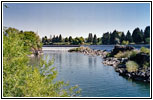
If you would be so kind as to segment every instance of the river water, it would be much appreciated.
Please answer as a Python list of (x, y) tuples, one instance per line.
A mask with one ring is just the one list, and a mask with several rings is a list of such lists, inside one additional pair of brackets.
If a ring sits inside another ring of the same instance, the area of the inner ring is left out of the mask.
[[(57, 66), (56, 67), (57, 72), (58, 70), (58, 75), (56, 80), (60, 80), (69, 81), (70, 85), (70, 86), (79, 85), (79, 89), (80, 87), (82, 89), (81, 96), (84, 97), (149, 97), (150, 95), (150, 84), (137, 81), (133, 81), (124, 77), (120, 76), (119, 75), (117, 72), (115, 72), (114, 68), (110, 66), (106, 66), (102, 64), (102, 58), (98, 56), (92, 56), (86, 55), (79, 53), (70, 53), (66, 51), (70, 48), (57, 49), (50, 47), (43, 47), (44, 56), (44, 59), (48, 56), (47, 60), (54, 58), (55, 60), (54, 65), (49, 67)], [(39, 58), (32, 58), (31, 61), (32, 64), (38, 64), (39, 60)], [(108, 50), (111, 47), (105, 48), (107, 47), (104, 48)], [(92, 47), (90, 48), (94, 48), (95, 49), (96, 48)]]

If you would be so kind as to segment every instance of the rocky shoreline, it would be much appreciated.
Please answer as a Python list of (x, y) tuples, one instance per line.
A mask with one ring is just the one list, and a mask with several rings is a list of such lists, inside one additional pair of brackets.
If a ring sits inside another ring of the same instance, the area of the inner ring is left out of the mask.
[[(115, 46), (114, 47), (114, 48), (110, 53), (104, 50), (93, 50), (87, 47), (81, 47), (69, 50), (69, 52), (77, 52), (85, 54), (85, 55), (100, 56), (103, 58), (103, 62), (101, 62), (105, 65), (112, 66), (116, 69), (114, 70), (119, 73), (119, 75), (127, 77), (132, 79), (135, 80), (141, 81), (149, 83), (150, 81), (150, 66), (146, 66), (148, 67), (144, 70), (144, 68), (143, 68), (141, 63), (147, 62), (146, 61), (150, 63), (150, 56), (148, 54), (140, 53), (136, 54), (133, 58), (117, 58), (113, 56), (120, 52), (132, 51), (136, 49), (135, 48), (130, 46), (125, 46), (117, 45)], [(139, 63), (140, 63), (140, 66), (137, 71), (132, 72), (128, 72), (126, 64), (129, 60), (134, 60)], [(136, 51), (139, 52), (141, 51)]]
[(105, 56), (109, 53), (104, 50), (94, 50), (87, 47), (78, 47), (80, 48), (76, 48), (68, 50), (68, 52), (77, 52), (82, 53), (86, 55), (97, 56), (101, 56), (102, 58), (107, 57)]
[(42, 48), (36, 49), (31, 48), (33, 49), (29, 50), (33, 53), (30, 55), (28, 55), (28, 57), (32, 57), (39, 56), (43, 54)]

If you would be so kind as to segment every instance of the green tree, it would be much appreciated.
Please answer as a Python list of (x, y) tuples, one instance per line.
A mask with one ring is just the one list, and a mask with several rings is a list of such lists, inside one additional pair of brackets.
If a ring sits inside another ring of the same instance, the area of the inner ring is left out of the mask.
[(55, 34), (52, 39), (52, 41), (53, 43), (57, 41), (56, 40)]
[(98, 44), (101, 40), (100, 38), (97, 38), (97, 39)]
[(62, 42), (62, 37), (60, 33), (59, 38), (59, 40), (57, 41)]
[(83, 44), (85, 41), (83, 37), (81, 37), (79, 38), (80, 44)]
[(69, 40), (66, 36), (65, 41), (65, 42), (69, 42)]
[(79, 38), (77, 37), (73, 40), (72, 44), (74, 45), (78, 45), (83, 44), (84, 40), (84, 38), (82, 37)]
[(126, 37), (123, 31), (122, 34), (120, 38), (120, 43), (121, 43), (126, 40)]
[(97, 37), (95, 33), (93, 40), (93, 44), (96, 45), (97, 43)]
[(87, 41), (88, 43), (92, 43), (93, 42), (93, 38), (92, 33), (89, 33), (89, 35)]
[(110, 33), (110, 44), (120, 44), (120, 38), (118, 33), (115, 29), (111, 35)]
[(69, 42), (71, 43), (73, 41), (72, 36), (69, 36)]
[(148, 43), (146, 44), (150, 43), (150, 26), (148, 26), (145, 28), (144, 35), (144, 43)]
[(136, 44), (144, 42), (143, 41), (143, 34), (141, 32), (139, 28), (136, 28), (133, 32), (132, 36), (133, 40)]
[(55, 42), (59, 42), (59, 37), (57, 35), (55, 38)]
[(105, 33), (104, 32), (102, 39), (102, 44), (110, 44), (110, 36), (109, 32)]
[[(77, 86), (72, 87), (68, 88), (68, 84), (63, 82), (64, 81), (56, 81), (55, 83), (54, 79), (56, 78), (57, 72), (54, 67), (50, 68), (50, 67), (53, 63), (53, 60), (52, 60), (47, 63), (46, 61), (42, 60), (40, 62), (39, 66), (35, 66), (32, 68), (33, 67), (29, 65), (29, 58), (26, 56), (30, 53), (29, 50), (25, 50), (24, 47), (25, 47), (24, 42), (20, 35), (18, 33), (14, 33), (8, 32), (8, 33), (5, 31), (8, 35), (3, 34), (3, 96), (6, 97), (61, 97), (74, 96), (81, 91), (76, 90), (75, 92), (75, 89), (77, 89)], [(50, 74), (47, 73), (49, 72)], [(67, 86), (67, 90), (66, 88)]]
[(130, 42), (130, 43), (134, 41), (133, 40), (130, 32), (129, 29), (126, 35), (126, 40)]

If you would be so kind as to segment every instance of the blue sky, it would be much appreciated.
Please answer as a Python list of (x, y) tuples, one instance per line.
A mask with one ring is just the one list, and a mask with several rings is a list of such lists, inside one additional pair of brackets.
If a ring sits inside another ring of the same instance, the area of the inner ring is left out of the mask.
[(44, 36), (57, 35), (62, 34), (63, 37), (70, 36), (70, 35), (74, 37), (79, 36), (87, 37), (89, 33), (91, 33), (95, 34), (99, 37), (101, 37), (103, 33), (107, 32), (111, 32), (116, 29), (116, 30), (125, 32), (126, 33), (129, 29), (131, 33), (136, 27), (138, 27), (144, 30), (146, 26), (150, 25), (150, 4), (148, 3), (5, 3), (2, 5), (6, 4), (9, 8), (5, 8), (3, 5), (3, 26), (16, 28), (20, 30), (25, 30), (38, 31), (38, 33), (41, 37)]

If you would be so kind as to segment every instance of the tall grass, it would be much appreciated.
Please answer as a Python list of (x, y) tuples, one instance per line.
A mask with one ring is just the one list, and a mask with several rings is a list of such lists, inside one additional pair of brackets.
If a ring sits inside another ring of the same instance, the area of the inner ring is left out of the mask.
[(137, 71), (139, 66), (138, 65), (136, 62), (132, 61), (128, 61), (126, 64), (126, 70), (129, 72), (136, 72)]
[(134, 56), (139, 52), (135, 50), (132, 51), (128, 51), (122, 52), (121, 51), (115, 55), (114, 56), (114, 57), (119, 58), (129, 58)]
[(150, 54), (150, 49), (143, 47), (141, 47), (140, 51), (147, 54)]

